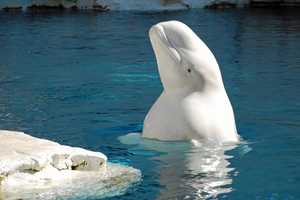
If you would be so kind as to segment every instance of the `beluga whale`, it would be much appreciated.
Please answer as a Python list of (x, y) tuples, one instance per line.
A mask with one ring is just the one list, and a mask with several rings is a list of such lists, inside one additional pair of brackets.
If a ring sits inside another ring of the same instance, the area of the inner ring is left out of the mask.
[(144, 122), (142, 136), (146, 138), (168, 141), (184, 140), (209, 141), (219, 143), (235, 143), (239, 141), (239, 136), (236, 129), (234, 113), (223, 83), (222, 76), (218, 64), (214, 55), (206, 45), (188, 26), (181, 22), (177, 21), (165, 21), (157, 24), (151, 27), (149, 34), (151, 42), (157, 62), (160, 77), (163, 87), (163, 91), (146, 116)]

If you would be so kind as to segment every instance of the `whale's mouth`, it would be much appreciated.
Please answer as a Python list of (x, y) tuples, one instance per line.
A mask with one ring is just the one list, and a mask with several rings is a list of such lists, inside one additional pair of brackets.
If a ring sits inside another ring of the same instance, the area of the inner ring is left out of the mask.
[(189, 27), (182, 23), (177, 21), (170, 21), (168, 22), (163, 22), (155, 25), (151, 28), (149, 33), (151, 41), (155, 51), (159, 48), (163, 48), (170, 56), (180, 62), (186, 52), (197, 52), (203, 48), (203, 45), (201, 41), (198, 37)]
[(152, 27), (149, 32), (150, 38), (152, 42), (155, 51), (157, 47), (156, 46), (158, 45), (166, 51), (170, 57), (171, 57), (178, 62), (182, 61), (181, 60), (181, 57), (179, 52), (175, 45), (172, 43), (172, 39), (169, 37), (167, 35), (163, 26), (159, 24), (157, 24)]

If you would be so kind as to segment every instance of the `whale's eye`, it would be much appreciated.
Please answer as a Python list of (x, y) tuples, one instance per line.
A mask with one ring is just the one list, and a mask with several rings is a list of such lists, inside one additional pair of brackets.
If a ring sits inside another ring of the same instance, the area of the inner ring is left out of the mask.
[(189, 68), (186, 70), (190, 73), (191, 73), (191, 69)]

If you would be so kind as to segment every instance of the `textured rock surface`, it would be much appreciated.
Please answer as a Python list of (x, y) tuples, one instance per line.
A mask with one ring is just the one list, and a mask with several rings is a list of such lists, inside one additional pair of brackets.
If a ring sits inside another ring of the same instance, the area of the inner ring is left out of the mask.
[(27, 172), (25, 171), (37, 172), (42, 170), (47, 167), (52, 167), (58, 170), (74, 170), (97, 171), (105, 171), (107, 158), (104, 154), (98, 152), (94, 152), (83, 149), (66, 146), (50, 141), (33, 137), (20, 132), (4, 131), (0, 131), (0, 176), (6, 176), (18, 172)]
[(98, 5), (97, 0), (1, 0), (0, 3), (0, 8), (12, 9), (13, 8), (20, 8), (24, 10), (29, 9), (36, 9), (34, 10), (42, 9), (44, 10), (49, 9), (53, 9), (66, 8), (66, 9), (70, 8), (74, 8), (86, 10), (98, 10), (102, 9), (102, 11), (104, 11), (108, 9), (100, 6), (105, 6), (100, 4), (99, 3)]
[[(0, 3), (0, 8), (6, 8), (6, 10), (12, 10), (12, 8), (20, 8), (25, 10), (33, 6), (33, 8), (37, 9), (50, 8), (60, 8), (61, 6), (64, 8), (71, 8), (75, 7), (79, 9), (85, 9), (105, 11), (110, 10), (142, 10), (146, 11), (151, 10), (183, 10), (193, 8), (201, 8), (205, 6), (214, 2), (214, 0), (2, 0)], [(234, 0), (227, 0), (232, 1)]]
[(219, 8), (253, 6), (267, 6), (300, 6), (300, 0), (0, 0), (0, 8), (9, 11), (25, 10), (33, 6), (33, 5), (42, 7), (32, 7), (38, 10), (38, 9), (49, 8), (49, 7), (58, 8), (61, 6), (64, 8), (73, 8), (93, 10), (101, 11), (116, 10), (140, 10), (144, 11), (163, 10), (183, 10), (193, 8), (204, 8), (202, 7)]
[(138, 182), (141, 177), (140, 171), (130, 167), (107, 163), (107, 157), (103, 154), (99, 152), (94, 152), (79, 148), (65, 146), (48, 140), (36, 138), (20, 132), (6, 131), (0, 131), (0, 199), (59, 199), (94, 198), (100, 198), (122, 194), (134, 183)]

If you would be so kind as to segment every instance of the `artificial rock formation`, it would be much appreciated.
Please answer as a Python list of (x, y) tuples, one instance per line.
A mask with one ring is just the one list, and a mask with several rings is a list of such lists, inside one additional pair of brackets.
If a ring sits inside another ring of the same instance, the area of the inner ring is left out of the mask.
[(5, 131), (0, 131), (0, 176), (3, 180), (7, 176), (18, 172), (37, 173), (49, 168), (53, 168), (53, 170), (70, 170), (93, 171), (105, 171), (107, 158), (105, 155), (99, 152), (94, 152), (79, 148), (65, 146), (48, 140), (36, 138), (21, 132)]
[(79, 199), (95, 199), (109, 197), (124, 194), (131, 185), (138, 182), (141, 178), (141, 172), (131, 167), (106, 162), (107, 158), (104, 154), (83, 149), (62, 145), (48, 140), (36, 138), (21, 132), (7, 131), (0, 130), (0, 199), (11, 200), (20, 199), (27, 200), (32, 200)]

